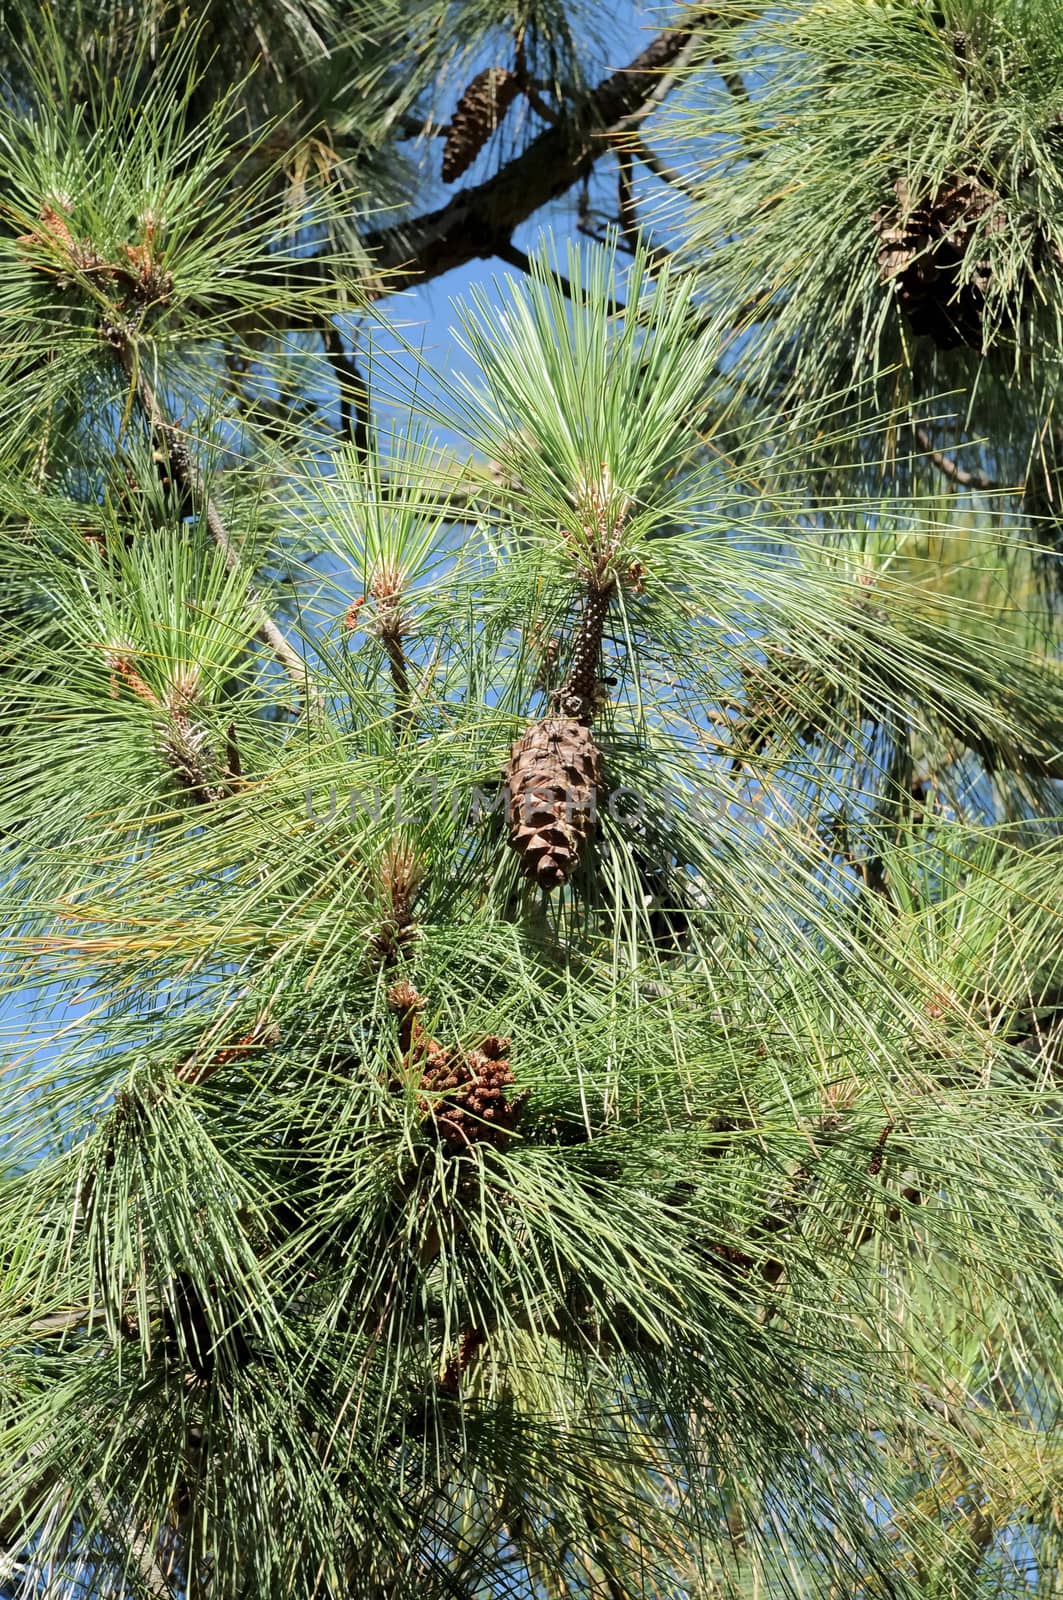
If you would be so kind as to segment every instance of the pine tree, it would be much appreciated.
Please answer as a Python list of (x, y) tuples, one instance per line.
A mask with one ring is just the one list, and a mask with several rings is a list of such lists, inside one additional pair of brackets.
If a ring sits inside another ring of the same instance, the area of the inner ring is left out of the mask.
[[(293, 1), (6, 8), (3, 40), (0, 433), (3, 600), (2, 970), (7, 1007), (0, 1228), (0, 1585), (5, 1595), (362, 1600), (644, 1596), (971, 1600), (1061, 1592), (1059, 963), (1063, 679), (1059, 665), (1056, 374), (1063, 347), (1063, 30), (1055, 0), (801, 0), (786, 8), (681, 6), (621, 64), (588, 6)], [(415, 352), (367, 363), (374, 327), (403, 349), (394, 292), (492, 255), (509, 268), (453, 303), (465, 368), (431, 372)], [(570, 192), (578, 241), (520, 249), (513, 232)]]

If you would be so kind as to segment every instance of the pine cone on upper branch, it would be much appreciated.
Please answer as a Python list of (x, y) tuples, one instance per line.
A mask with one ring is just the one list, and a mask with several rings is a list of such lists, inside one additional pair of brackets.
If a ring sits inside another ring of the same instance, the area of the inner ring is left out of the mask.
[(491, 67), (476, 75), (460, 96), (447, 133), (442, 156), (442, 179), (450, 184), (465, 173), (501, 122), (520, 89), (520, 81), (517, 75), (505, 68)]
[(881, 281), (891, 284), (899, 308), (915, 334), (929, 336), (940, 349), (950, 349), (964, 343), (980, 351), (983, 347), (985, 310), (993, 279), (991, 261), (984, 256), (967, 265), (977, 227), (986, 219), (980, 233), (999, 231), (1006, 226), (999, 196), (971, 174), (960, 174), (941, 185), (933, 195), (912, 208), (907, 180), (899, 177), (894, 186), (898, 207), (879, 209), (873, 220), (879, 240), (878, 259)]

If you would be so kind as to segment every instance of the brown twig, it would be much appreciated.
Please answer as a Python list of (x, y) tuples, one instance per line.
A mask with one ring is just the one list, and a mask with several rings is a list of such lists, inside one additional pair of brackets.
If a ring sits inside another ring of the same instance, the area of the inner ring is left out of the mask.
[(732, 98), (747, 108), (751, 103), (751, 97), (743, 79), (739, 73), (730, 69), (718, 55), (714, 55), (712, 59), (720, 77)]
[[(527, 274), (531, 274), (533, 270), (532, 260), (526, 253), (510, 241), (500, 241), (496, 250), (499, 259)], [(567, 298), (578, 304), (581, 298), (566, 275), (551, 268), (551, 275)], [(610, 298), (606, 303), (608, 314), (617, 316), (622, 315), (626, 308), (620, 303)]]
[[(585, 186), (580, 196), (577, 211), (577, 231), (594, 242), (600, 244), (607, 244), (609, 229), (616, 229), (618, 225), (616, 218), (591, 208), (589, 202), (589, 194)], [(619, 243), (627, 252), (631, 253), (631, 247), (627, 240), (621, 237)]]
[(629, 151), (622, 148), (617, 148), (617, 217), (620, 230), (633, 252), (639, 243), (640, 226), (633, 188), (633, 158)]
[(934, 448), (933, 441), (926, 427), (917, 424), (914, 428), (916, 439), (921, 449), (941, 474), (959, 486), (977, 491), (989, 491), (997, 487), (994, 481), (987, 476), (977, 471), (961, 468), (955, 460)]
[(352, 444), (360, 460), (364, 461), (368, 457), (371, 414), (369, 388), (352, 355), (346, 351), (341, 334), (330, 322), (322, 326), (321, 332), (324, 349), (337, 381), (340, 411), (340, 434), (345, 443)]
[(396, 703), (396, 714), (401, 724), (408, 722), (411, 713), (410, 702), (411, 691), (408, 664), (399, 633), (382, 633), (381, 638), (388, 660), (392, 678)]
[(396, 726), (401, 730), (408, 727), (413, 714), (409, 665), (403, 641), (412, 633), (411, 621), (403, 609), (404, 575), (400, 569), (387, 562), (381, 562), (372, 576), (368, 594), (374, 603), (375, 614), (367, 630), (379, 639), (387, 657), (394, 689)]
[[(606, 130), (609, 137), (638, 128), (655, 109), (666, 99), (696, 55), (700, 42), (697, 33), (685, 31), (660, 35), (642, 56), (647, 56), (652, 50), (664, 57), (659, 66), (668, 70), (659, 70), (653, 83), (634, 106), (611, 119)], [(633, 63), (624, 73), (634, 76), (637, 70), (637, 63)]]
[(549, 125), (557, 125), (562, 118), (559, 110), (549, 105), (542, 99), (540, 90), (547, 86), (532, 77), (529, 71), (526, 55), (525, 27), (521, 26), (515, 44), (515, 61), (514, 68), (523, 94), (533, 112)]
[(639, 219), (633, 179), (634, 154), (625, 141), (616, 146), (618, 167), (617, 176), (617, 224), (621, 237), (630, 253), (634, 255), (640, 246), (651, 270), (669, 258), (671, 252), (653, 241)]
[(557, 126), (562, 120), (562, 113), (543, 99), (541, 91), (546, 86), (537, 80), (525, 79), (521, 81), (521, 90), (531, 109), (543, 121), (551, 126)]
[(684, 193), (693, 197), (697, 194), (696, 186), (654, 152), (641, 135), (631, 130), (625, 137), (625, 144), (636, 159), (660, 180)]

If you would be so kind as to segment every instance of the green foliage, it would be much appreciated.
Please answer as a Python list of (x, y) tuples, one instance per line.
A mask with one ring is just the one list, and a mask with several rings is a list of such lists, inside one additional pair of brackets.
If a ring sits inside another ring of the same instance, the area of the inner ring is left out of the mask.
[[(326, 5), (255, 8), (262, 62), (245, 81), (247, 39), (187, 30), (170, 7), (78, 13), (87, 47), (64, 74), (24, 49), (9, 105), (0, 299), (13, 342), (0, 376), (4, 607), (0, 975), (22, 1025), (3, 1061), (0, 1308), (0, 1583), (9, 1593), (226, 1597), (784, 1597), (920, 1600), (1052, 1594), (1060, 1570), (1059, 1051), (1063, 704), (1058, 611), (1008, 502), (862, 489), (896, 412), (860, 432), (836, 394), (850, 316), (895, 315), (874, 267), (843, 289), (807, 244), (815, 207), (764, 209), (760, 264), (797, 247), (777, 321), (735, 352), (739, 241), (711, 182), (693, 200), (691, 238), (713, 271), (632, 244), (571, 248), (562, 280), (550, 251), (457, 310), (466, 376), (406, 371), (402, 388), (436, 398), (328, 442), (315, 393), (333, 368), (341, 314), (380, 290), (357, 249), (342, 247), (344, 185), (293, 184), (255, 98), (271, 65), (288, 86), (360, 19)], [(764, 142), (741, 182), (778, 188), (777, 145), (800, 134), (763, 108), (784, 92), (820, 122), (806, 73), (830, 66), (863, 207), (880, 144), (924, 126), (866, 103), (866, 62), (909, 49), (900, 97), (939, 56), (938, 22), (920, 8), (830, 5), (798, 18), (716, 19), (700, 44), (764, 51), (750, 107)], [(606, 774), (574, 871), (548, 893), (524, 876), (503, 794), (514, 744), (561, 721), (588, 649), (600, 684), (582, 727)], [(423, 87), (510, 28), (563, 59), (571, 14), (462, 8), (477, 34), (414, 54)], [(1046, 42), (1025, 98), (1049, 103), (1054, 45)], [(812, 358), (812, 300), (836, 330)], [(999, 13), (1002, 38), (1034, 37), (1019, 10)], [(771, 409), (782, 359), (795, 359), (786, 405)], [(816, 204), (843, 226), (824, 171)]]
[[(674, 118), (676, 133), (699, 139), (695, 199), (683, 255), (701, 271), (709, 303), (743, 326), (742, 383), (761, 395), (783, 391), (789, 403), (843, 389), (856, 377), (865, 414), (884, 402), (940, 439), (941, 423), (958, 439), (989, 444), (984, 459), (999, 486), (1028, 486), (1026, 510), (1054, 514), (1056, 461), (1054, 437), (1063, 305), (1061, 86), (1063, 75), (1059, 10), (1054, 1), (1008, 4), (945, 0), (943, 4), (826, 0), (757, 12), (742, 6), (718, 10), (705, 49), (749, 76), (749, 93), (706, 112), (696, 102)], [(908, 436), (872, 445), (871, 465), (917, 475), (928, 446)]]

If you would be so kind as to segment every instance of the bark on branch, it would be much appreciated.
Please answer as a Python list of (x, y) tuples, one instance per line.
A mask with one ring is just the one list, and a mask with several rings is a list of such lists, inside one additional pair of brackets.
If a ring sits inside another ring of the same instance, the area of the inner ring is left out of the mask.
[(403, 224), (371, 232), (364, 242), (378, 266), (377, 295), (431, 280), (474, 259), (491, 257), (507, 244), (516, 227), (578, 182), (611, 147), (609, 136), (638, 127), (663, 99), (696, 46), (697, 34), (691, 29), (665, 29), (624, 68), (611, 73), (591, 91), (582, 109), (582, 126), (570, 121), (547, 128), (521, 153), (484, 182), (462, 190), (443, 207)]
[(924, 426), (916, 425), (915, 435), (920, 448), (937, 469), (947, 478), (961, 487), (970, 488), (976, 491), (990, 491), (997, 487), (993, 480), (981, 472), (962, 468), (954, 459), (937, 450), (929, 432)]

